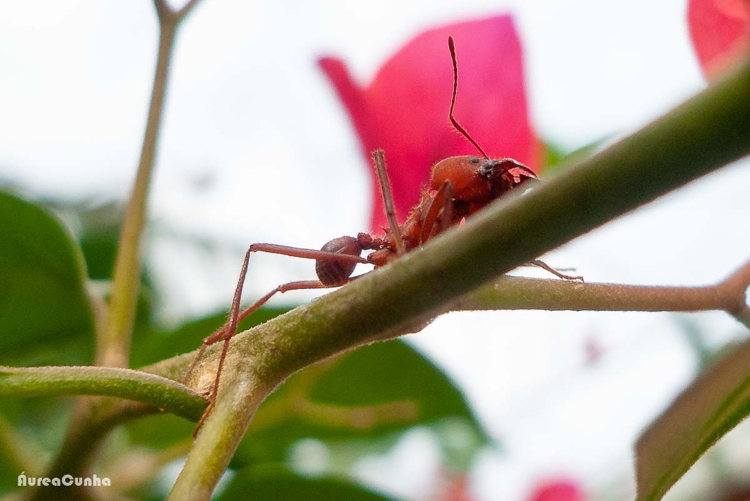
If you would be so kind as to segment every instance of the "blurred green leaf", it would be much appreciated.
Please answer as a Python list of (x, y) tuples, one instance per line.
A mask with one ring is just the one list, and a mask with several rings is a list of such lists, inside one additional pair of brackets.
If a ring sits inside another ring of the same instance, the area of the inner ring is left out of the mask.
[[(301, 439), (314, 438), (336, 447), (349, 443), (345, 455), (352, 458), (374, 452), (385, 452), (407, 431), (417, 426), (429, 426), (436, 434), (447, 455), (447, 461), (458, 469), (466, 469), (479, 449), (489, 443), (488, 437), (471, 410), (461, 392), (445, 374), (412, 347), (401, 341), (389, 341), (364, 347), (326, 363), (313, 366), (293, 376), (262, 405), (235, 457), (232, 467), (239, 468), (259, 462), (282, 462), (286, 460), (291, 446)], [(134, 355), (137, 365), (147, 364), (198, 347), (205, 337), (223, 324), (226, 316), (222, 313), (189, 323), (174, 331), (146, 337)], [(133, 443), (162, 448), (190, 439), (195, 424), (170, 415), (158, 415), (127, 424)], [(247, 319), (242, 329), (283, 312), (277, 309), (265, 309)], [(360, 453), (352, 453), (352, 447)]]
[(0, 333), (0, 363), (13, 365), (82, 363), (90, 359), (93, 348), (94, 321), (91, 306), (87, 297), (85, 267), (80, 250), (63, 224), (44, 208), (8, 193), (0, 192)]
[(25, 470), (25, 463), (30, 457), (22, 456), (26, 451), (20, 435), (5, 419), (1, 414), (0, 417), (0, 495), (9, 493), (17, 488), (17, 476)]
[(638, 491), (637, 501), (658, 501), (706, 451), (750, 413), (750, 341), (746, 341), (730, 354), (705, 370), (641, 436), (636, 445), (636, 471)]
[[(60, 447), (69, 418), (72, 400), (68, 398), (2, 398), (0, 404), (0, 494), (17, 491), (17, 476), (24, 471), (27, 475), (43, 473), (44, 468), (52, 453)], [(29, 468), (23, 466), (24, 461)]]
[(566, 157), (568, 152), (560, 145), (551, 141), (542, 141), (542, 146), (544, 154), (544, 159), (543, 163), (545, 172), (552, 169), (562, 161), (562, 159)]
[(572, 151), (568, 151), (557, 143), (545, 141), (543, 144), (545, 156), (544, 163), (543, 177), (547, 177), (558, 174), (563, 171), (568, 167), (576, 164), (591, 156), (598, 150), (602, 148), (604, 144), (611, 139), (611, 135), (607, 135), (591, 142), (583, 146)]
[[(461, 392), (441, 370), (407, 343), (398, 340), (372, 344), (341, 356), (329, 362), (310, 367), (293, 376), (262, 405), (235, 457), (235, 465), (243, 466), (258, 460), (284, 460), (290, 445), (303, 438), (313, 438), (335, 444), (345, 441), (356, 440), (364, 454), (384, 445), (389, 448), (401, 434), (417, 426), (428, 425), (443, 439), (466, 452), (466, 461), (470, 461), (478, 449), (489, 442), (488, 437), (471, 410)], [(445, 425), (449, 420), (454, 426)], [(462, 433), (455, 433), (459, 427)]]
[(215, 500), (220, 501), (228, 501), (252, 499), (254, 501), (333, 501), (337, 500), (346, 501), (392, 501), (396, 498), (387, 497), (381, 494), (377, 494), (365, 488), (341, 479), (331, 478), (308, 478), (297, 475), (281, 467), (249, 467), (238, 471), (227, 487)]
[[(42, 201), (45, 206), (51, 209), (64, 220), (69, 222), (78, 241), (86, 263), (89, 279), (93, 281), (100, 281), (106, 284), (111, 281), (118, 248), (122, 222), (125, 214), (125, 205), (118, 201), (110, 201), (102, 202), (90, 199), (82, 199), (72, 200), (56, 198), (44, 198)], [(135, 330), (151, 323), (153, 304), (159, 299), (154, 297), (149, 262), (145, 260), (142, 270), (135, 322)]]
[(110, 201), (103, 203), (97, 203), (91, 200), (79, 200), (45, 199), (45, 204), (62, 215), (64, 219), (73, 221), (79, 243), (86, 261), (89, 278), (93, 280), (107, 280), (111, 279), (118, 247), (121, 224), (124, 218), (125, 207), (121, 202)]

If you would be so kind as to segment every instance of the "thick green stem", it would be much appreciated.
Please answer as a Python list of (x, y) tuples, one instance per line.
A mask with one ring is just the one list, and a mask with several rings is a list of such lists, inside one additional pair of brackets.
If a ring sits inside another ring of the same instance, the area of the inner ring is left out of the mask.
[[(426, 321), (454, 300), (498, 276), (558, 246), (660, 196), (750, 153), (750, 64), (745, 64), (739, 71), (653, 123), (551, 181), (519, 197), (505, 197), (469, 219), (463, 228), (453, 228), (417, 250), (331, 294), (236, 337), (225, 366), (226, 379), (220, 390), (216, 410), (199, 436), (169, 499), (208, 499), (213, 485), (218, 482), (251, 417), (266, 393), (295, 371), (333, 355), (383, 337), (383, 332), (402, 333), (404, 325)], [(217, 349), (210, 350), (204, 364), (205, 375), (216, 368)], [(175, 370), (174, 365), (166, 364), (153, 370)], [(220, 440), (207, 430), (223, 430)]]
[[(698, 287), (645, 286), (578, 282), (553, 279), (539, 279), (504, 276), (443, 306), (435, 312), (493, 310), (650, 311), (654, 312), (724, 310), (732, 314), (741, 308), (744, 289), (750, 284), (749, 263), (727, 279), (715, 285)], [(58, 396), (69, 395), (112, 396), (133, 400), (194, 421), (198, 420), (207, 404), (205, 399), (176, 381), (182, 381), (183, 374), (178, 371), (166, 373), (161, 377), (142, 371), (91, 366), (75, 367), (47, 367), (17, 368), (0, 366), (0, 397)], [(174, 363), (173, 359), (160, 364)]]

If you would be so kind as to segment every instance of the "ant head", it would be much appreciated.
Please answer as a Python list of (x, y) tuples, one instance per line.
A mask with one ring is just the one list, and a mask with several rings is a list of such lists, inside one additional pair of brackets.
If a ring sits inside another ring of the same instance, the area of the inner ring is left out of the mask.
[(471, 161), (480, 165), (478, 172), (480, 176), (489, 179), (497, 178), (503, 176), (512, 171), (516, 171), (518, 177), (531, 178), (536, 178), (536, 174), (526, 166), (511, 158), (504, 158), (496, 160), (486, 159), (475, 162), (476, 158), (472, 158)]
[(452, 60), (454, 73), (453, 84), (453, 89), (449, 113), (449, 118), (454, 128), (476, 147), (478, 151), (482, 154), (484, 158), (489, 160), (489, 156), (485, 152), (479, 145), (458, 122), (453, 115), (457, 92), (458, 70), (455, 49), (455, 45), (452, 36), (449, 36), (448, 41), (448, 45)]

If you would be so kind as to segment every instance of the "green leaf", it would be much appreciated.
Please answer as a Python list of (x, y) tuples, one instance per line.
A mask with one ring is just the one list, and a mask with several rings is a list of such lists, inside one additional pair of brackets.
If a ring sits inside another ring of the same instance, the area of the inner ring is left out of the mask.
[[(79, 249), (70, 234), (60, 221), (45, 209), (11, 194), (0, 192), (0, 334), (0, 364), (24, 365), (81, 363), (89, 358), (93, 349), (94, 324), (92, 311), (86, 292), (85, 266)], [(84, 343), (89, 351), (85, 354), (78, 351)], [(82, 339), (92, 342), (81, 343)]]
[(252, 499), (254, 501), (295, 501), (299, 500), (312, 501), (394, 501), (395, 498), (387, 497), (342, 479), (324, 477), (320, 478), (308, 478), (297, 475), (281, 467), (249, 467), (238, 471), (228, 486), (215, 500), (220, 501), (228, 501)]
[(545, 167), (541, 174), (546, 178), (562, 173), (568, 167), (575, 165), (590, 157), (595, 153), (602, 148), (604, 144), (611, 140), (612, 135), (606, 135), (572, 151), (567, 151), (561, 146), (553, 142), (543, 142), (545, 157)]
[(704, 453), (724, 435), (750, 414), (750, 341), (745, 341), (735, 350), (702, 373), (639, 438), (636, 447), (636, 472), (638, 491), (637, 501), (658, 501)]
[[(110, 201), (103, 202), (93, 199), (77, 199), (45, 198), (42, 202), (66, 221), (71, 221), (71, 227), (76, 229), (75, 234), (84, 257), (89, 279), (93, 281), (111, 281), (118, 249), (122, 223), (125, 216), (125, 206), (122, 202)], [(153, 303), (158, 303), (156, 291), (152, 286), (151, 272), (148, 259), (142, 265), (141, 278), (134, 329), (141, 328), (152, 320)]]
[(396, 340), (372, 344), (341, 356), (329, 362), (310, 367), (293, 376), (261, 406), (235, 456), (235, 465), (245, 465), (261, 459), (284, 460), (291, 444), (303, 438), (313, 438), (333, 444), (356, 440), (362, 452), (390, 447), (401, 434), (417, 426), (430, 425), (443, 443), (451, 444), (451, 459), (461, 458), (459, 468), (466, 468), (480, 447), (488, 443), (489, 439), (459, 389), (441, 370), (407, 343)]

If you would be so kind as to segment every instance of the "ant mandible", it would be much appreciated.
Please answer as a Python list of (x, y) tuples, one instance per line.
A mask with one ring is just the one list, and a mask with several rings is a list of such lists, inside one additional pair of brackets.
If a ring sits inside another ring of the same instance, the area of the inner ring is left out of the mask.
[[(454, 128), (468, 140), (484, 157), (456, 156), (439, 161), (432, 170), (429, 188), (422, 195), (421, 201), (412, 209), (404, 223), (399, 226), (396, 218), (389, 178), (386, 170), (383, 150), (375, 150), (373, 154), (389, 227), (382, 238), (376, 238), (367, 233), (359, 233), (357, 237), (345, 236), (333, 239), (317, 250), (265, 243), (252, 244), (246, 252), (228, 319), (225, 325), (205, 339), (185, 378), (186, 382), (208, 346), (220, 341), (224, 342), (215, 378), (209, 396), (210, 403), (199, 423), (196, 433), (214, 406), (222, 369), (228, 350), (230, 340), (235, 333), (238, 323), (265, 304), (275, 294), (295, 290), (330, 288), (342, 286), (357, 278), (352, 275), (357, 264), (370, 264), (377, 268), (420, 246), (445, 230), (459, 223), (501, 196), (531, 180), (539, 179), (531, 169), (510, 158), (492, 160), (453, 116), (457, 92), (458, 72), (453, 37), (448, 37), (448, 44), (453, 66), (453, 89), (449, 112), (449, 118)], [(278, 286), (245, 309), (240, 311), (241, 295), (248, 268), (249, 257), (256, 251), (315, 260), (318, 280), (289, 282)], [(536, 259), (527, 264), (540, 267), (563, 279), (582, 281), (581, 277), (565, 275)], [(372, 251), (365, 257), (361, 257), (362, 251)]]

